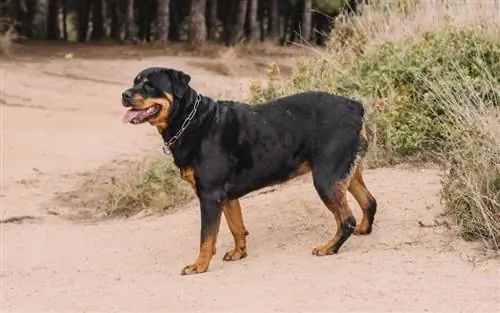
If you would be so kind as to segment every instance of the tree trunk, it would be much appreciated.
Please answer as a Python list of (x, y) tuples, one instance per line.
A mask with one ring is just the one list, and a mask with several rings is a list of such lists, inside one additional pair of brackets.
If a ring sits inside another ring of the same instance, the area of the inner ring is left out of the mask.
[(280, 23), (279, 22), (280, 15), (279, 17), (279, 0), (271, 0), (270, 6), (268, 10), (268, 35), (274, 42), (279, 36), (279, 31), (280, 33), (279, 27)]
[(222, 37), (222, 39), (226, 45), (230, 45), (231, 43), (231, 36), (232, 28), (235, 20), (236, 10), (237, 12), (236, 7), (233, 3), (234, 2), (228, 2), (228, 0), (219, 0), (220, 2), (224, 2), (224, 5), (221, 6), (221, 12), (223, 24)]
[(110, 18), (110, 37), (114, 40), (120, 42), (121, 40), (120, 18), (119, 5), (116, 0), (113, 0), (109, 2), (109, 8), (108, 10)]
[(14, 16), (15, 16), (14, 20), (9, 21), (9, 19), (5, 19), (11, 23), (13, 23), (15, 32), (24, 35), (24, 30), (25, 26), (24, 24), (25, 18), (27, 11), (27, 6), (25, 2), (23, 1), (16, 1), (15, 3), (11, 4), (12, 3), (0, 4), (0, 7), (5, 6), (13, 6), (12, 10), (14, 11)]
[(134, 11), (134, 0), (127, 0), (126, 16), (125, 29), (125, 40), (130, 41), (135, 41), (136, 39), (137, 34), (136, 33), (137, 29), (135, 24)]
[(62, 0), (62, 4), (63, 8), (62, 12), (62, 16), (63, 22), (62, 20), (63, 31), (63, 35), (64, 41), (68, 41), (68, 31), (67, 27), (68, 5), (67, 0)]
[(48, 5), (47, 37), (48, 40), (59, 40), (60, 38), (59, 15), (58, 16), (59, 9), (58, 0), (49, 0)]
[(235, 45), (240, 39), (243, 32), (243, 28), (245, 23), (246, 14), (248, 1), (246, 0), (239, 0), (234, 24), (229, 24), (229, 27), (233, 26), (230, 32), (230, 37), (229, 44), (231, 45)]
[(257, 40), (259, 35), (258, 24), (257, 20), (258, 4), (258, 0), (248, 0), (248, 26), (249, 30), (248, 34), (248, 38), (250, 42), (253, 42)]
[(206, 27), (205, 16), (206, 0), (191, 0), (191, 8), (189, 16), (189, 26), (188, 39), (189, 43), (195, 46), (202, 44), (206, 41), (207, 33)]
[(207, 39), (210, 40), (214, 40), (216, 36), (217, 11), (218, 1), (216, 0), (208, 0), (208, 9), (209, 11), (207, 17)]
[(269, 6), (264, 0), (259, 0), (257, 18), (259, 22), (259, 28), (260, 40), (263, 41), (267, 35), (266, 32), (266, 22), (265, 24), (266, 18), (266, 7), (270, 7)]
[(290, 24), (290, 37), (289, 42), (294, 42), (296, 41), (296, 37), (299, 33), (300, 36), (301, 28), (301, 22), (303, 11), (303, 3), (298, 3), (293, 5), (292, 6), (292, 10), (291, 15), (292, 13)]
[[(33, 37), (34, 25), (34, 5), (33, 1), (20, 1), (16, 4), (16, 20), (17, 24), (15, 27), (16, 32), (29, 39)], [(7, 6), (10, 4), (8, 3), (3, 6)], [(6, 17), (6, 15), (2, 15), (2, 17)], [(0, 4), (0, 7), (2, 7), (2, 4)]]
[(79, 4), (78, 9), (78, 23), (77, 40), (80, 42), (84, 42), (88, 39), (87, 38), (89, 23), (89, 18), (90, 8), (89, 3), (85, 1), (81, 1)]
[(181, 9), (180, 5), (178, 1), (174, 0), (175, 1), (171, 1), (170, 15), (169, 32), (169, 41), (173, 42), (177, 42), (180, 41), (180, 25), (182, 21), (181, 13)]
[(170, 15), (170, 0), (158, 0), (157, 11), (157, 21), (156, 40), (164, 44), (166, 44), (168, 40), (169, 31)]
[(35, 37), (36, 31), (35, 21), (36, 11), (39, 8), (35, 0), (27, 0), (25, 5), (21, 5), (19, 12), (21, 14), (18, 19), (20, 26), (21, 34), (27, 38), (27, 39), (31, 39)]
[[(293, 12), (294, 10), (294, 6), (291, 2), (287, 2), (284, 9), (283, 10), (284, 12), (282, 32), (280, 42), (282, 45), (286, 45), (288, 40), (288, 33), (291, 28), (292, 30), (294, 26), (290, 26)], [(293, 21), (292, 24), (293, 25)]]
[(309, 42), (311, 38), (311, 31), (312, 11), (311, 13), (312, 7), (312, 0), (304, 0), (304, 3), (302, 15), (302, 25), (301, 36), (303, 40)]
[(140, 41), (147, 42), (151, 41), (152, 31), (151, 27), (156, 18), (158, 14), (158, 9), (157, 11), (158, 4), (157, 0), (141, 0), (135, 2), (135, 16), (138, 18), (135, 20), (138, 27), (138, 32), (137, 34)]
[(92, 25), (91, 40), (100, 40), (104, 39), (104, 29), (103, 6), (103, 0), (93, 0), (92, 7)]

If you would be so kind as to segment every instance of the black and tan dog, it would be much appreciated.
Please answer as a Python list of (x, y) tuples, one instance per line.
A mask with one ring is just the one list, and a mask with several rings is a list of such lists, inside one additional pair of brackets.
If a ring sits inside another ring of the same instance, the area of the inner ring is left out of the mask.
[[(194, 263), (183, 268), (182, 275), (206, 272), (214, 254), (221, 216), (223, 211), (234, 240), (234, 248), (222, 257), (227, 261), (239, 260), (247, 256), (246, 241), (247, 231), (243, 221), (239, 198), (260, 188), (285, 181), (304, 173), (311, 171), (315, 189), (326, 206), (334, 215), (337, 225), (336, 234), (325, 243), (313, 249), (312, 254), (319, 256), (335, 254), (351, 234), (367, 235), (371, 233), (377, 206), (376, 201), (363, 182), (361, 163), (368, 145), (364, 129), (364, 107), (358, 102), (324, 92), (305, 92), (273, 100), (263, 104), (254, 106), (232, 101), (215, 101), (198, 93), (189, 86), (190, 76), (184, 72), (167, 68), (153, 67), (142, 70), (133, 81), (133, 87), (122, 93), (122, 104), (129, 108), (124, 117), (124, 122), (135, 124), (147, 122), (157, 127), (182, 177), (193, 187), (199, 200), (201, 213), (201, 238), (199, 254)], [(358, 226), (345, 198), (347, 190), (352, 193), (363, 211), (363, 218)]]

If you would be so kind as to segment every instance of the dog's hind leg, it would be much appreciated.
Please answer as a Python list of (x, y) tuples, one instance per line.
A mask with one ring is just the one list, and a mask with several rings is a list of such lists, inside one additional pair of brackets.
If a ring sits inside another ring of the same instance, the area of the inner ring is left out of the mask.
[(357, 155), (354, 160), (350, 157), (348, 157), (337, 164), (328, 164), (324, 162), (319, 162), (313, 169), (313, 177), (315, 189), (326, 206), (333, 214), (335, 218), (337, 226), (337, 230), (333, 237), (323, 244), (313, 249), (312, 253), (317, 256), (336, 254), (344, 243), (352, 234), (356, 226), (356, 221), (349, 207), (346, 197), (347, 190), (352, 178), (352, 168), (356, 165), (357, 159)]
[(363, 213), (363, 217), (361, 222), (355, 229), (353, 235), (369, 235), (372, 231), (372, 227), (377, 209), (377, 201), (369, 191), (366, 186), (363, 179), (362, 174), (362, 165), (360, 161), (359, 164), (356, 168), (348, 188), (349, 191), (354, 197), (361, 208)]
[(247, 256), (246, 245), (246, 237), (248, 233), (244, 224), (240, 204), (238, 199), (233, 200), (228, 200), (226, 204), (223, 207), (223, 211), (230, 230), (233, 236), (234, 240), (234, 249), (226, 253), (223, 258), (224, 261), (234, 261), (242, 259)]

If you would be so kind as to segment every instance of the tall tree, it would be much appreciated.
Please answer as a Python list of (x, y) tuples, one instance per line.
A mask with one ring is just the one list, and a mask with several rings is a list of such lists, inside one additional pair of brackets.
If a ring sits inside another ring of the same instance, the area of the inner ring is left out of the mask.
[(104, 39), (105, 35), (104, 26), (104, 18), (103, 13), (104, 7), (103, 0), (93, 0), (92, 7), (92, 27), (91, 40), (100, 40)]
[[(27, 0), (25, 1), (19, 1), (15, 3), (17, 12), (17, 17), (16, 19), (18, 23), (15, 28), (17, 32), (21, 33), (24, 36), (29, 39), (35, 37), (36, 32), (35, 21), (35, 17), (36, 13), (37, 5), (35, 0)], [(8, 5), (8, 3), (3, 5), (4, 7)], [(5, 17), (7, 14), (3, 15), (0, 15)], [(2, 7), (1, 3), (0, 7)]]
[(218, 13), (218, 1), (216, 0), (208, 0), (207, 5), (208, 9), (207, 20), (207, 40), (211, 40), (215, 39), (216, 35), (217, 11)]
[(236, 15), (234, 17), (234, 23), (229, 23), (230, 31), (230, 36), (228, 44), (233, 45), (237, 43), (240, 39), (242, 34), (243, 34), (243, 29), (246, 17), (247, 7), (248, 1), (246, 0), (238, 0), (237, 5)]
[(260, 40), (263, 41), (267, 35), (266, 26), (266, 20), (267, 22), (266, 15), (266, 11), (269, 7), (268, 1), (262, 0), (257, 0), (259, 1), (258, 5), (258, 9), (257, 18), (259, 22), (259, 24)]
[(77, 40), (80, 42), (85, 42), (87, 39), (89, 25), (90, 5), (87, 1), (80, 1), (78, 5), (77, 20), (78, 29), (77, 34)]
[(121, 36), (123, 28), (124, 22), (124, 16), (122, 8), (125, 8), (124, 2), (120, 0), (111, 0), (107, 3), (109, 3), (109, 7), (108, 12), (110, 20), (110, 37), (116, 41), (121, 42)]
[(136, 23), (138, 27), (138, 37), (141, 41), (145, 41), (149, 42), (152, 38), (152, 23), (156, 20), (158, 3), (157, 0), (141, 0), (135, 2), (135, 9)]
[(311, 32), (312, 12), (312, 0), (304, 0), (303, 6), (302, 21), (302, 27), (301, 34), (302, 38), (306, 41), (310, 41), (311, 37)]
[(125, 40), (130, 41), (135, 41), (136, 39), (137, 33), (137, 29), (135, 25), (134, 12), (134, 0), (125, 0), (127, 1), (126, 14), (126, 19), (125, 36)]
[(48, 3), (47, 32), (47, 36), (46, 36), (48, 40), (59, 40), (60, 38), (59, 16), (58, 11), (59, 13), (59, 1), (57, 0), (49, 0)]
[(205, 17), (206, 4), (206, 0), (191, 0), (191, 7), (189, 17), (189, 26), (188, 39), (189, 43), (195, 46), (199, 45), (205, 42), (207, 37), (207, 33)]
[(162, 43), (167, 43), (169, 35), (170, 10), (170, 0), (158, 0), (157, 11), (157, 21), (156, 40)]
[(181, 24), (183, 23), (185, 16), (184, 12), (185, 12), (187, 1), (181, 2), (175, 0), (171, 1), (169, 31), (169, 41), (177, 42), (181, 40)]
[(68, 5), (67, 0), (62, 0), (62, 17), (63, 35), (64, 41), (68, 41), (68, 20), (67, 22), (68, 14)]
[(279, 31), (280, 33), (279, 27), (280, 23), (279, 22), (280, 17), (279, 12), (279, 0), (271, 0), (270, 6), (268, 10), (268, 34), (274, 42), (279, 36)]
[(259, 33), (257, 18), (258, 6), (258, 0), (248, 0), (248, 12), (247, 16), (248, 26), (248, 38), (250, 42), (256, 41), (258, 39)]

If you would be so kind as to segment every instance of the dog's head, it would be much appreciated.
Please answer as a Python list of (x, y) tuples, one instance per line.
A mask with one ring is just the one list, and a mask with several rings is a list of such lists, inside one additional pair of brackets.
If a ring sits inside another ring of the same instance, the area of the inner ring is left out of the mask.
[(126, 123), (139, 124), (146, 122), (156, 126), (161, 124), (165, 124), (167, 120), (175, 101), (182, 98), (189, 86), (190, 76), (182, 71), (178, 71), (173, 69), (157, 67), (151, 67), (143, 70), (137, 75), (133, 82), (133, 86), (122, 93), (122, 104), (129, 109), (124, 115), (123, 120)]

